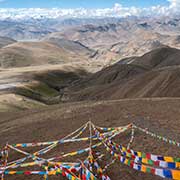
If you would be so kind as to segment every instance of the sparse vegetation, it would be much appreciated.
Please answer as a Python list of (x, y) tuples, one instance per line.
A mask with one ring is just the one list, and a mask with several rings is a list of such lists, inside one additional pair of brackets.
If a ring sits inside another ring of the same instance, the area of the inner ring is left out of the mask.
[(16, 93), (18, 94), (29, 98), (32, 99), (45, 103), (45, 104), (58, 103), (57, 100), (55, 100), (59, 95), (58, 91), (54, 89), (43, 83), (36, 83), (38, 84), (33, 84), (25, 87), (17, 88), (16, 89)]

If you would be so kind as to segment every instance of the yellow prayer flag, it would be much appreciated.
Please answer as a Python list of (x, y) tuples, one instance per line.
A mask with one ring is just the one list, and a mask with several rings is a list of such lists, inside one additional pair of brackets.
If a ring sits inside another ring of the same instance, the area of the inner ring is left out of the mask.
[(173, 179), (176, 180), (180, 180), (180, 170), (172, 170)]

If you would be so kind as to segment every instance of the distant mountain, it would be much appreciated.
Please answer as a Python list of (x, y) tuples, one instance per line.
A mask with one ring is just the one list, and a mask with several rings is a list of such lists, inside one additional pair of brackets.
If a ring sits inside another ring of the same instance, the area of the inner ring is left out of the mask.
[(89, 48), (77, 41), (73, 41), (65, 39), (57, 38), (49, 37), (51, 38), (47, 38), (43, 39), (44, 42), (48, 42), (57, 46), (65, 50), (67, 50), (71, 52), (73, 52), (77, 54), (82, 55), (82, 54), (90, 57), (94, 55), (95, 51), (93, 51), (93, 50)]
[[(45, 36), (50, 33), (55, 32), (63, 31), (70, 28), (80, 27), (79, 31), (85, 31), (83, 32), (92, 31), (97, 31), (95, 30), (103, 31), (115, 29), (119, 26), (123, 29), (128, 31), (132, 29), (141, 29), (150, 31), (154, 31), (161, 34), (178, 34), (180, 27), (180, 16), (164, 17), (153, 17), (155, 18), (147, 17), (137, 17), (115, 18), (58, 18), (46, 17), (40, 16), (39, 18), (35, 18), (31, 17), (27, 18), (10, 18), (0, 19), (0, 32), (1, 36), (5, 36), (20, 40), (31, 39), (39, 39)], [(95, 25), (93, 26), (90, 25)]]
[[(169, 36), (172, 35), (178, 35), (180, 28), (179, 21), (180, 23), (180, 18), (175, 18), (177, 19), (160, 17), (160, 18), (155, 19), (149, 18), (131, 18), (107, 19), (103, 19), (101, 23), (100, 21), (95, 19), (94, 22), (88, 19), (83, 21), (76, 21), (74, 20), (72, 24), (73, 24), (69, 29), (64, 31), (61, 28), (62, 31), (55, 33), (49, 36), (64, 36), (69, 38), (70, 39), (77, 39), (81, 41), (86, 41), (86, 43), (94, 46), (97, 44), (99, 45), (103, 41), (106, 36), (105, 37), (106, 34), (108, 39), (105, 39), (107, 42), (112, 43), (118, 42), (128, 39), (134, 35), (136, 35), (139, 33), (145, 33), (145, 37), (151, 35), (149, 34), (153, 34), (150, 36), (161, 36), (166, 37), (165, 35)], [(94, 40), (94, 36), (98, 37), (94, 43), (89, 40)], [(66, 20), (65, 23), (72, 20)], [(114, 38), (118, 37), (121, 39), (116, 39)], [(170, 25), (169, 22), (173, 22), (175, 24), (170, 23)], [(90, 34), (93, 33), (95, 34)]]
[(138, 17), (116, 18), (93, 18), (83, 19), (77, 18), (65, 19), (53, 18), (55, 19), (39, 18), (28, 18), (11, 20), (13, 19), (0, 20), (0, 35), (10, 37), (20, 41), (32, 41), (49, 42), (54, 45), (69, 51), (74, 51), (75, 54), (81, 53), (88, 58), (90, 57), (91, 62), (96, 62), (100, 66), (107, 66), (127, 57), (136, 56), (141, 56), (146, 53), (157, 48), (168, 46), (175, 48), (180, 48), (180, 39), (179, 35), (180, 25), (180, 16), (174, 17), (158, 17), (154, 18)]
[(140, 56), (154, 49), (159, 48), (163, 46), (170, 46), (176, 48), (180, 48), (180, 42), (178, 32), (180, 27), (178, 22), (180, 21), (178, 18), (176, 20), (171, 18), (172, 22), (176, 23), (176, 26), (168, 23), (170, 20), (167, 18), (152, 19), (142, 18), (126, 18), (122, 19), (117, 19), (117, 21), (108, 22), (100, 24), (87, 24), (80, 26), (73, 26), (61, 31), (48, 34), (46, 38), (62, 39), (66, 39), (78, 42), (90, 48), (95, 50), (97, 52), (93, 59), (112, 63), (120, 59), (127, 57), (136, 56)]
[(7, 37), (0, 37), (0, 48), (1, 48), (8, 45), (16, 42), (15, 40)]
[(68, 28), (70, 28), (89, 24), (105, 24), (109, 22), (117, 22), (120, 20), (115, 18), (94, 19), (83, 19), (73, 18), (69, 19), (39, 18), (34, 18), (10, 19), (10, 18), (4, 20), (0, 19), (0, 35), (3, 36), (9, 37), (18, 40), (38, 40), (53, 32), (57, 32), (65, 30)]
[(55, 29), (51, 28), (52, 27), (48, 24), (48, 20), (46, 26), (44, 23), (46, 22), (37, 21), (39, 20), (34, 21), (26, 20), (19, 21), (13, 20), (0, 20), (0, 35), (3, 36), (12, 38), (16, 40), (22, 40), (26, 41), (28, 40), (32, 40), (36, 39), (37, 40), (52, 32), (56, 31)]

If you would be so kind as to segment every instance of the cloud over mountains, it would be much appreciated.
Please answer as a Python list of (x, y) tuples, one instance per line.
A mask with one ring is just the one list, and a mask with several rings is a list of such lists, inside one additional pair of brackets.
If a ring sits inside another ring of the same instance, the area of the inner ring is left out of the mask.
[(88, 9), (82, 8), (70, 9), (52, 8), (48, 9), (44, 8), (17, 8), (19, 9), (11, 8), (6, 9), (1, 7), (0, 12), (0, 19), (8, 19), (6, 18), (15, 19), (20, 19), (33, 18), (37, 19), (42, 18), (83, 18), (102, 17), (117, 17), (138, 16), (155, 16), (160, 15), (164, 16), (169, 15), (180, 13), (179, 11), (180, 5), (180, 0), (168, 0), (169, 4), (168, 6), (163, 6), (159, 5), (150, 7), (143, 8), (133, 7), (125, 7), (120, 4), (116, 3), (113, 8), (95, 9)]

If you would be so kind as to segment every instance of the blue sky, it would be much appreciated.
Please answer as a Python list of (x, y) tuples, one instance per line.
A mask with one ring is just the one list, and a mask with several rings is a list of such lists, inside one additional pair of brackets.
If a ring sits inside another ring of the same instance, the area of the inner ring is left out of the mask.
[(65, 8), (77, 8), (81, 7), (88, 8), (105, 8), (109, 7), (109, 8), (113, 7), (115, 3), (118, 3), (128, 7), (132, 6), (141, 7), (148, 7), (156, 5), (168, 5), (168, 1), (166, 0), (0, 0), (0, 8), (39, 8), (50, 8), (54, 7)]

